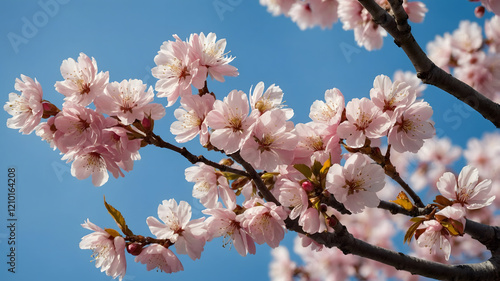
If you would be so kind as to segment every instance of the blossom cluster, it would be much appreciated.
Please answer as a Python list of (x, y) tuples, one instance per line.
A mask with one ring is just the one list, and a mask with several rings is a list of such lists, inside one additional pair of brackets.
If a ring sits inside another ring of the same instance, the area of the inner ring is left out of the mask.
[[(310, 107), (310, 122), (293, 124), (294, 111), (284, 105), (282, 88), (274, 84), (266, 87), (262, 81), (250, 88), (249, 94), (235, 88), (220, 100), (207, 88), (208, 76), (222, 83), (225, 76), (238, 76), (237, 68), (229, 64), (235, 58), (227, 56), (225, 40), (201, 33), (192, 35), (185, 41), (174, 35), (175, 41), (165, 41), (158, 52), (152, 73), (158, 80), (154, 89), (135, 79), (109, 83), (109, 73), (98, 72), (96, 60), (81, 53), (77, 61), (71, 58), (62, 62), (61, 73), (65, 80), (55, 83), (55, 89), (66, 97), (61, 110), (43, 98), (42, 88), (37, 81), (23, 75), (16, 80), (15, 89), (22, 94), (11, 93), (4, 109), (13, 116), (7, 122), (7, 126), (28, 134), (34, 131), (63, 154), (62, 159), (72, 162), (72, 174), (80, 180), (92, 176), (93, 185), (100, 186), (108, 180), (108, 171), (117, 178), (133, 168), (134, 161), (140, 159), (139, 148), (160, 140), (153, 132), (154, 122), (166, 114), (164, 105), (153, 103), (154, 96), (167, 97), (167, 107), (172, 107), (179, 99), (180, 107), (174, 110), (175, 120), (169, 128), (178, 143), (185, 143), (199, 137), (200, 144), (207, 149), (221, 152), (229, 158), (218, 163), (201, 161), (185, 170), (186, 181), (194, 183), (192, 194), (206, 209), (202, 211), (207, 217), (191, 220), (191, 207), (185, 201), (164, 200), (158, 208), (158, 219), (150, 216), (146, 221), (154, 238), (135, 235), (122, 223), (119, 213), (110, 210), (125, 236), (112, 229), (102, 229), (88, 221), (81, 226), (94, 232), (82, 238), (80, 248), (93, 250), (97, 267), (112, 277), (122, 279), (126, 273), (125, 249), (150, 270), (155, 268), (168, 273), (184, 270), (176, 254), (185, 254), (194, 260), (199, 259), (206, 242), (221, 237), (241, 255), (256, 254), (256, 244), (266, 244), (276, 250), (284, 237), (287, 223), (294, 220), (306, 235), (332, 231), (338, 221), (351, 222), (351, 218), (341, 215), (330, 202), (339, 203), (347, 214), (367, 214), (361, 217), (376, 221), (383, 221), (374, 210), (381, 202), (380, 195), (394, 199), (395, 189), (386, 180), (387, 176), (395, 177), (405, 164), (403, 155), (411, 154), (420, 159), (425, 186), (433, 181), (442, 195), (436, 199), (437, 204), (433, 215), (417, 218), (410, 236), (415, 235), (418, 245), (433, 252), (438, 248), (444, 249), (447, 260), (451, 251), (450, 237), (463, 234), (468, 211), (491, 205), (495, 197), (490, 194), (492, 184), (473, 167), (498, 159), (472, 153), (467, 156), (472, 165), (464, 167), (458, 178), (446, 169), (459, 155), (447, 141), (433, 139), (435, 132), (431, 106), (419, 98), (425, 87), (410, 73), (397, 72), (392, 80), (386, 75), (376, 76), (368, 97), (346, 101), (342, 92), (336, 88), (325, 90), (324, 100), (316, 100)], [(310, 252), (302, 252), (306, 260), (332, 259), (327, 251), (320, 254), (324, 247), (305, 235), (299, 235), (298, 242)], [(290, 4), (290, 14), (298, 6), (328, 5), (354, 8), (358, 1), (311, 1), (278, 1), (274, 3)], [(365, 230), (350, 228), (355, 236), (383, 247), (390, 247), (391, 231), (368, 236)], [(346, 264), (339, 276), (350, 275), (355, 268), (365, 267), (367, 271), (376, 265), (362, 265), (358, 259), (338, 261)], [(404, 2), (414, 19), (423, 18), (425, 5)], [(288, 274), (293, 271), (293, 264), (289, 263)], [(434, 172), (427, 175), (430, 166)]]
[[(318, 26), (322, 28), (331, 28), (334, 23), (340, 20), (344, 30), (353, 30), (357, 44), (369, 50), (380, 49), (383, 44), (383, 38), (387, 36), (387, 32), (376, 23), (368, 11), (356, 0), (260, 0), (260, 4), (267, 7), (267, 10), (275, 16), (282, 14), (292, 19), (298, 26), (301, 30)], [(402, 5), (408, 16), (411, 21), (418, 23), (422, 22), (428, 10), (423, 2), (404, 0)], [(377, 0), (376, 2), (386, 10), (390, 11), (390, 6), (388, 0)]]
[(449, 72), (452, 72), (455, 77), (466, 83), (490, 99), (496, 102), (500, 102), (500, 17), (496, 15), (485, 21), (484, 28), (485, 37), (483, 37), (482, 28), (475, 22), (466, 21), (461, 21), (458, 28), (451, 33), (445, 33), (443, 36), (437, 35), (434, 41), (428, 43), (427, 47), (429, 58), (438, 66)]
[[(22, 94), (11, 93), (4, 109), (13, 116), (6, 122), (9, 128), (19, 129), (25, 134), (29, 134), (36, 130), (36, 134), (49, 143), (54, 149), (58, 149), (63, 154), (62, 159), (72, 163), (71, 174), (80, 180), (92, 176), (92, 183), (96, 186), (101, 186), (109, 179), (108, 170), (115, 177), (124, 176), (123, 171), (129, 171), (133, 169), (133, 162), (140, 159), (139, 150), (141, 146), (141, 139), (131, 137), (131, 125), (135, 122), (148, 124), (163, 117), (165, 113), (164, 107), (159, 104), (153, 103), (154, 95), (152, 87), (149, 88), (139, 80), (132, 79), (119, 82), (109, 82), (109, 72), (98, 72), (96, 60), (81, 53), (77, 61), (71, 58), (64, 60), (60, 68), (64, 81), (55, 82), (55, 90), (65, 96), (63, 105), (61, 110), (51, 103), (43, 99), (43, 92), (39, 82), (21, 74), (21, 79), (16, 79), (15, 89)], [(47, 122), (41, 122), (41, 118), (46, 118)], [(95, 109), (89, 107), (93, 102)]]

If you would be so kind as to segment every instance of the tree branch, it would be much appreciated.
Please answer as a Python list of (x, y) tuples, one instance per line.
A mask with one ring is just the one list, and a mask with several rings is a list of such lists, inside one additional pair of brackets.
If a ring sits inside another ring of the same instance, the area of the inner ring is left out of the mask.
[(404, 28), (407, 24), (402, 21), (404, 9), (397, 7), (402, 5), (396, 0), (389, 1), (398, 22), (391, 16), (373, 0), (357, 0), (372, 16), (375, 22), (385, 29), (394, 39), (395, 44), (402, 48), (412, 63), (417, 73), (417, 75), (424, 83), (433, 85), (449, 93), (470, 106), (482, 115), (486, 119), (492, 122), (498, 128), (500, 128), (500, 104), (495, 103), (478, 92), (468, 85), (454, 77), (435, 65), (427, 56), (416, 41), (411, 32), (411, 28)]
[(165, 148), (171, 150), (180, 154), (186, 158), (189, 162), (193, 164), (201, 162), (220, 170), (223, 171), (232, 173), (247, 177), (250, 175), (244, 171), (237, 169), (211, 161), (207, 159), (202, 155), (201, 156), (197, 156), (188, 151), (185, 147), (181, 148), (169, 143), (164, 141), (161, 137), (151, 132), (143, 139), (149, 144), (151, 144), (161, 148)]

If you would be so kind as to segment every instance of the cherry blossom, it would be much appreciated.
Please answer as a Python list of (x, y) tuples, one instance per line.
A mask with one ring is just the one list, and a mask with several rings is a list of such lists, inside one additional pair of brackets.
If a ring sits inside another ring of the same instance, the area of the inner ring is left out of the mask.
[(182, 41), (177, 35), (173, 35), (176, 41), (164, 41), (154, 60), (157, 66), (152, 69), (152, 75), (159, 79), (154, 87), (158, 93), (157, 97), (166, 97), (168, 101), (168, 106), (173, 105), (178, 98), (191, 94), (191, 85), (199, 89), (203, 88), (207, 73), (207, 67), (199, 67), (199, 59), (193, 60), (189, 55), (190, 45), (186, 42)]
[(366, 98), (359, 99), (355, 98), (348, 102), (346, 109), (346, 116), (347, 120), (343, 122), (338, 126), (337, 131), (338, 136), (346, 140), (346, 144), (351, 147), (356, 148), (364, 146), (367, 137), (375, 139), (384, 136), (391, 125), (391, 122), (389, 116), (381, 111), (372, 101)]
[(141, 253), (135, 258), (135, 261), (146, 265), (148, 271), (156, 268), (166, 273), (171, 273), (181, 271), (185, 270), (184, 269), (180, 261), (171, 250), (161, 245), (157, 244), (154, 244), (142, 249)]
[(416, 235), (417, 243), (419, 247), (429, 248), (429, 254), (436, 254), (437, 249), (441, 249), (445, 253), (445, 258), (448, 262), (450, 256), (451, 250), (451, 245), (449, 239), (449, 234), (444, 234), (442, 230), (443, 230), (443, 226), (438, 221), (434, 220), (430, 220), (428, 221), (424, 221), (420, 226), (417, 231), (421, 230), (423, 231), (420, 235)]
[(496, 15), (500, 15), (500, 2), (493, 0), (481, 0), (482, 5), (489, 11), (491, 11), (495, 13)]
[(314, 101), (310, 108), (309, 116), (314, 122), (324, 123), (328, 125), (337, 125), (341, 122), (342, 113), (345, 107), (344, 97), (340, 90), (336, 88), (325, 90), (325, 102), (318, 100)]
[(497, 132), (483, 134), (482, 139), (472, 138), (468, 141), (466, 150), (464, 152), (464, 156), (468, 164), (477, 168), (479, 173), (480, 177), (492, 179), (500, 176), (500, 134)]
[(241, 147), (241, 156), (248, 162), (258, 169), (269, 171), (273, 171), (278, 165), (285, 164), (290, 164), (294, 158), (294, 150), (298, 141), (296, 135), (292, 133), (287, 124), (285, 112), (278, 110), (266, 111), (261, 117), (260, 115), (253, 127), (252, 133), (249, 136), (243, 143)]
[(78, 62), (71, 58), (63, 61), (60, 68), (61, 73), (65, 81), (59, 81), (54, 84), (57, 91), (65, 96), (65, 100), (78, 104), (82, 106), (86, 106), (93, 102), (96, 97), (102, 94), (109, 80), (109, 72), (98, 72), (97, 64), (94, 58), (89, 58), (85, 53), (79, 53)]
[(330, 159), (332, 163), (336, 163), (340, 161), (341, 157), (341, 150), (339, 142), (339, 137), (335, 134), (336, 126), (329, 126), (323, 123), (310, 122), (306, 124), (297, 124), (295, 127), (295, 132), (298, 137), (298, 143), (295, 152), (295, 157), (293, 164), (301, 163), (302, 164), (311, 165), (316, 161), (323, 163), (329, 159)]
[(43, 92), (41, 86), (36, 79), (34, 80), (27, 76), (21, 74), (21, 79), (17, 78), (14, 86), (17, 91), (21, 92), (21, 96), (15, 93), (9, 93), (9, 101), (4, 106), (4, 110), (9, 114), (13, 116), (7, 120), (7, 127), (13, 129), (20, 129), (19, 132), (26, 134), (30, 134), (40, 122), (44, 111), (42, 101)]
[(252, 114), (255, 114), (259, 116), (270, 110), (279, 109), (285, 113), (287, 121), (288, 120), (293, 117), (293, 109), (287, 108), (282, 108), (284, 107), (282, 99), (283, 99), (283, 93), (280, 87), (273, 84), (268, 87), (264, 92), (264, 82), (259, 82), (252, 91), (252, 89), (249, 91), (251, 92), (250, 99), (250, 105), (252, 110)]
[(274, 203), (270, 202), (265, 202), (259, 198), (255, 198), (255, 199), (245, 202), (244, 206), (246, 209), (243, 214), (238, 215), (236, 219), (241, 225), (244, 228), (257, 244), (267, 243), (272, 248), (279, 246), (280, 241), (283, 240), (285, 231), (284, 230), (285, 225), (284, 220), (288, 217), (282, 206), (278, 206)]
[(239, 150), (239, 149), (246, 138), (251, 132), (251, 125), (255, 122), (255, 117), (249, 115), (249, 106), (247, 96), (243, 91), (232, 90), (223, 100), (224, 101), (216, 100), (213, 107), (214, 109), (208, 113), (205, 120), (210, 128), (214, 130), (210, 136), (210, 143), (219, 149), (224, 150), (226, 154), (231, 154)]
[(375, 78), (373, 83), (373, 87), (370, 91), (370, 97), (374, 104), (384, 112), (388, 114), (390, 118), (393, 117), (393, 113), (395, 112), (396, 108), (406, 107), (413, 103), (416, 99), (416, 95), (414, 91), (411, 91), (410, 86), (404, 82), (396, 80), (395, 79), (394, 84), (389, 77), (384, 75), (380, 75)]
[(181, 101), (181, 108), (179, 108), (174, 111), (174, 115), (178, 121), (173, 122), (170, 128), (172, 134), (176, 135), (175, 140), (180, 143), (183, 143), (193, 139), (199, 134), (200, 136), (200, 144), (203, 146), (207, 145), (209, 139), (209, 135), (207, 123), (205, 121), (206, 115), (212, 110), (215, 99), (212, 95), (206, 95), (201, 96), (195, 95), (184, 97)]
[(259, 0), (260, 4), (264, 6), (267, 6), (267, 11), (276, 16), (283, 14), (288, 15), (289, 11), (293, 5), (294, 4), (296, 3), (296, 0)]
[(425, 15), (428, 11), (427, 7), (426, 6), (423, 2), (417, 1), (413, 1), (409, 2), (408, 0), (404, 0), (403, 3), (403, 7), (405, 11), (408, 15), (409, 20), (416, 23), (420, 23), (424, 20), (425, 16)]
[(286, 247), (280, 246), (279, 247), (272, 249), (271, 252), (273, 259), (270, 264), (270, 268), (269, 275), (270, 279), (274, 281), (286, 281), (293, 280), (294, 275), (297, 268), (296, 262), (291, 261), (289, 253)]
[(447, 198), (455, 201), (468, 209), (478, 209), (490, 205), (496, 197), (489, 194), (491, 190), (491, 180), (487, 179), (479, 182), (479, 177), (478, 170), (471, 166), (465, 166), (460, 173), (457, 180), (454, 174), (449, 172), (444, 173), (437, 183), (437, 187), (442, 195)]
[(427, 44), (427, 49), (428, 57), (439, 67), (448, 72), (450, 71), (449, 64), (452, 58), (452, 37), (450, 33), (446, 33), (442, 36), (436, 35), (435, 39)]
[(116, 155), (107, 148), (101, 145), (89, 146), (83, 149), (76, 151), (73, 153), (65, 155), (62, 159), (63, 160), (69, 159), (69, 161), (74, 160), (71, 166), (71, 175), (81, 180), (92, 176), (92, 182), (94, 186), (101, 186), (107, 182), (109, 177), (108, 170), (112, 173), (114, 177), (125, 176), (118, 165), (119, 160), (117, 160)]
[(210, 33), (206, 36), (202, 33), (198, 34), (191, 34), (189, 41), (191, 47), (189, 55), (190, 55), (193, 61), (199, 60), (200, 68), (206, 68), (206, 70), (201, 70), (202, 73), (208, 73), (212, 79), (214, 79), (220, 82), (224, 82), (224, 76), (238, 76), (239, 74), (236, 67), (229, 65), (229, 64), (235, 57), (226, 57), (225, 49), (226, 45), (226, 39), (221, 39), (216, 41), (216, 33)]
[(161, 118), (165, 115), (165, 110), (163, 106), (159, 104), (152, 104), (154, 97), (153, 87), (151, 87), (146, 91), (147, 85), (143, 84), (141, 80), (133, 79), (128, 80), (124, 80), (120, 83), (114, 82), (108, 84), (103, 94), (97, 97), (94, 102), (97, 112), (111, 116), (115, 116), (125, 125), (131, 124), (136, 120), (142, 120), (146, 116), (151, 116), (152, 119), (157, 120)]
[(484, 27), (487, 40), (486, 44), (487, 43), (489, 47), (489, 52), (494, 53), (499, 53), (500, 51), (500, 18), (499, 16), (495, 16), (490, 19), (485, 21), (485, 25)]
[(255, 245), (253, 240), (237, 220), (235, 212), (222, 208), (220, 205), (216, 208), (208, 209), (201, 211), (206, 214), (211, 216), (206, 220), (208, 241), (212, 240), (213, 238), (223, 236), (224, 238), (224, 246), (228, 244), (232, 244), (241, 256), (245, 256), (248, 254), (255, 254), (256, 250)]
[(311, 28), (317, 25), (321, 26), (323, 28), (331, 27), (337, 20), (337, 10), (338, 4), (337, 0), (308, 0), (304, 1), (296, 1), (290, 8), (288, 12), (288, 16), (290, 16), (291, 20), (296, 23), (301, 30), (304, 30), (308, 28)]
[(204, 221), (205, 218), (202, 218), (191, 220), (191, 206), (186, 202), (181, 200), (179, 204), (173, 199), (165, 200), (158, 206), (158, 216), (164, 222), (162, 223), (153, 217), (147, 217), (147, 223), (151, 232), (160, 239), (168, 239), (173, 243), (175, 243), (177, 253), (182, 254), (186, 254), (193, 260), (200, 258), (206, 239), (206, 231)]
[(41, 137), (42, 140), (47, 141), (54, 150), (57, 148), (54, 142), (55, 132), (52, 128), (55, 128), (54, 122), (56, 117), (52, 116), (45, 122), (40, 123), (36, 128), (36, 135), (40, 137)]
[(379, 191), (385, 186), (385, 174), (382, 168), (377, 164), (368, 162), (364, 155), (356, 153), (347, 159), (343, 167), (338, 164), (334, 164), (329, 170), (327, 175), (326, 188), (329, 192), (333, 194), (338, 201), (344, 204), (347, 209), (354, 213), (361, 213), (365, 207), (377, 207), (380, 201), (376, 194)]
[(477, 23), (468, 21), (461, 21), (458, 29), (453, 32), (451, 40), (452, 50), (457, 53), (453, 55), (457, 56), (461, 55), (461, 52), (470, 53), (479, 50), (483, 44), (483, 40), (481, 28)]
[(421, 101), (413, 104), (407, 108), (402, 107), (397, 109), (394, 114), (398, 116), (393, 127), (390, 130), (388, 134), (388, 142), (396, 151), (401, 152), (407, 151), (415, 153), (422, 147), (424, 140), (432, 138), (435, 134), (435, 129), (432, 121), (429, 120), (432, 115), (433, 111), (429, 104)]
[[(383, 38), (387, 36), (387, 32), (373, 21), (372, 17), (368, 11), (356, 0), (338, 0), (338, 16), (343, 25), (343, 30), (354, 30), (355, 39), (358, 45), (364, 47), (368, 50), (381, 49), (383, 42)], [(378, 4), (386, 0), (377, 0)]]
[(406, 71), (404, 72), (400, 70), (399, 70), (394, 73), (393, 78), (394, 81), (401, 81), (406, 83), (410, 87), (409, 89), (410, 91), (414, 91), (417, 97), (422, 96), (424, 91), (427, 87), (426, 85), (421, 82), (423, 81), (419, 79), (416, 74), (410, 71)]
[(307, 209), (309, 204), (308, 196), (305, 190), (301, 186), (298, 182), (290, 180), (285, 178), (275, 185), (279, 186), (279, 202), (285, 207), (292, 209), (289, 215), (290, 219), (295, 219), (302, 215)]
[(95, 259), (95, 264), (96, 268), (101, 268), (101, 271), (105, 271), (107, 275), (114, 278), (119, 277), (119, 280), (121, 281), (125, 275), (126, 271), (125, 246), (125, 241), (123, 237), (119, 236), (113, 237), (111, 234), (92, 223), (88, 220), (81, 226), (94, 232), (83, 237), (79, 245), (80, 249), (89, 249), (93, 251), (92, 257)]

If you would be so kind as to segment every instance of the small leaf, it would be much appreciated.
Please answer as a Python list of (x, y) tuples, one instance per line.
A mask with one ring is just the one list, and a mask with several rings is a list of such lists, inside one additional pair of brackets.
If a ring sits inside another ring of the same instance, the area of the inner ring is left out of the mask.
[(323, 166), (320, 161), (315, 160), (313, 166), (311, 168), (313, 174), (315, 175), (319, 175), (321, 170), (323, 167)]
[(236, 174), (228, 172), (222, 172), (223, 176), (227, 178), (228, 181), (235, 180), (243, 176)]
[(331, 161), (331, 160), (329, 157), (324, 163), (322, 169), (321, 167), (320, 173), (321, 175), (325, 175), (328, 171), (331, 166), (332, 166)]
[(406, 192), (401, 191), (398, 195), (396, 200), (390, 200), (390, 202), (392, 202), (404, 208), (405, 210), (410, 211), (414, 208), (414, 206), (405, 193)]
[(124, 234), (128, 236), (132, 236), (134, 235), (133, 233), (128, 227), (125, 222), (125, 220), (121, 213), (113, 207), (106, 202), (105, 197), (104, 198), (104, 202), (105, 206), (109, 213), (113, 218)]
[(453, 202), (441, 195), (437, 195), (434, 201), (433, 202), (437, 203), (439, 205), (440, 209), (444, 209), (445, 207), (453, 205)]
[[(420, 218), (416, 217), (418, 218), (413, 218), (410, 220), (415, 222), (409, 227), (409, 228), (404, 237), (404, 243), (408, 242), (409, 243), (410, 243), (413, 236), (417, 229), (424, 220), (425, 222), (425, 218)], [(413, 220), (416, 219), (418, 220)]]
[(115, 229), (105, 228), (107, 229), (103, 229), (114, 238), (115, 237), (121, 236), (118, 231), (114, 230)]
[(311, 168), (304, 164), (297, 164), (293, 165), (296, 170), (297, 170), (304, 175), (307, 179), (311, 179), (312, 173)]

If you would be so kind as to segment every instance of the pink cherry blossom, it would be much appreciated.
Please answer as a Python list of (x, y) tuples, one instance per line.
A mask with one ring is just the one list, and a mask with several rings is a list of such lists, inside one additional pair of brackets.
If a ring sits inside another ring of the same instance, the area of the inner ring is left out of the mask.
[(462, 149), (458, 146), (454, 146), (449, 138), (438, 138), (434, 137), (434, 138), (426, 140), (424, 144), (417, 154), (419, 161), (424, 162), (428, 162), (446, 166), (446, 165), (450, 165), (458, 159), (461, 155)]
[(212, 110), (215, 99), (212, 95), (207, 94), (202, 96), (196, 95), (187, 96), (181, 99), (181, 108), (179, 108), (174, 111), (174, 115), (178, 121), (173, 122), (170, 128), (172, 134), (176, 135), (175, 140), (180, 143), (183, 143), (191, 140), (199, 134), (200, 134), (200, 144), (203, 146), (207, 145), (209, 139), (209, 135), (207, 123), (205, 121), (206, 115)]
[(88, 220), (81, 226), (94, 232), (83, 237), (79, 245), (80, 249), (89, 249), (93, 251), (92, 257), (95, 259), (95, 264), (96, 268), (101, 268), (101, 271), (106, 271), (106, 275), (110, 276), (114, 278), (119, 277), (119, 280), (121, 281), (125, 275), (126, 271), (125, 244), (124, 238), (120, 236), (113, 237), (107, 232)]
[(251, 133), (251, 126), (255, 122), (255, 117), (249, 115), (249, 106), (247, 96), (243, 91), (232, 90), (223, 100), (224, 101), (216, 100), (214, 104), (214, 109), (208, 113), (205, 120), (210, 128), (214, 130), (210, 136), (210, 143), (219, 149), (224, 150), (226, 154), (230, 154), (234, 153), (240, 149), (241, 145), (245, 140), (247, 136)]
[(334, 164), (328, 171), (326, 182), (326, 189), (335, 196), (338, 201), (344, 204), (347, 209), (354, 213), (361, 213), (365, 207), (377, 207), (380, 201), (376, 194), (379, 191), (385, 186), (385, 174), (382, 167), (377, 164), (368, 162), (364, 155), (359, 153), (355, 153), (347, 159), (343, 167), (338, 164)]
[(423, 2), (417, 1), (413, 1), (409, 2), (408, 0), (404, 0), (403, 3), (403, 7), (405, 11), (408, 15), (409, 20), (416, 23), (420, 23), (424, 20), (425, 16), (425, 15), (428, 11), (427, 7), (426, 6)]
[(254, 166), (254, 168), (268, 171), (272, 171), (279, 165), (283, 164), (287, 165), (291, 163), (294, 158), (294, 150), (298, 141), (296, 135), (292, 133), (287, 125), (286, 116), (284, 112), (280, 110), (274, 110), (266, 112), (258, 118), (249, 137), (244, 141), (241, 147), (241, 156), (248, 162)]
[(133, 168), (133, 162), (142, 159), (138, 151), (141, 145), (141, 139), (129, 139), (128, 132), (124, 127), (115, 126), (110, 128), (104, 129), (102, 132), (103, 144), (114, 154), (117, 160), (117, 165), (121, 168), (126, 171), (131, 171)]
[(269, 278), (273, 281), (287, 281), (294, 280), (294, 276), (297, 266), (295, 262), (291, 261), (289, 253), (286, 247), (280, 246), (279, 247), (272, 249), (271, 252), (273, 259), (270, 264)]
[(141, 252), (135, 259), (135, 261), (147, 265), (147, 270), (149, 271), (156, 268), (166, 273), (171, 273), (181, 271), (185, 270), (184, 269), (180, 261), (171, 250), (161, 245), (157, 244), (152, 244), (147, 247), (143, 248)]
[(56, 117), (52, 116), (45, 122), (40, 123), (36, 128), (36, 135), (40, 137), (41, 137), (42, 140), (47, 141), (54, 150), (58, 147), (56, 147), (54, 141), (55, 133), (55, 129), (54, 122)]
[(323, 163), (329, 159), (334, 163), (340, 162), (341, 156), (341, 150), (339, 142), (339, 138), (336, 134), (336, 125), (328, 126), (323, 123), (310, 122), (306, 124), (297, 124), (295, 127), (295, 132), (298, 137), (298, 143), (295, 152), (295, 157), (293, 164), (301, 163), (302, 164), (311, 165), (316, 161)]
[(179, 204), (173, 199), (165, 200), (158, 206), (158, 216), (164, 222), (162, 223), (153, 217), (147, 217), (147, 223), (151, 232), (160, 239), (169, 239), (175, 246), (177, 253), (182, 254), (187, 254), (193, 260), (200, 258), (206, 239), (206, 232), (204, 220), (206, 218), (202, 218), (191, 220), (191, 206), (186, 202), (181, 200)]
[(500, 17), (495, 15), (490, 19), (485, 21), (485, 25), (484, 27), (487, 40), (486, 43), (487, 43), (489, 47), (489, 51), (492, 53), (499, 53), (500, 51)]
[(286, 119), (288, 120), (292, 118), (294, 114), (293, 109), (289, 108), (282, 108), (286, 105), (283, 104), (283, 93), (280, 87), (273, 84), (267, 88), (264, 93), (264, 82), (259, 82), (252, 91), (250, 88), (251, 95), (250, 96), (250, 105), (252, 110), (252, 114), (259, 116), (270, 110), (279, 109), (283, 111), (286, 115)]
[(294, 23), (295, 22), (302, 31), (308, 28), (311, 28), (317, 25), (321, 26), (323, 28), (330, 28), (337, 20), (337, 8), (338, 4), (337, 0), (308, 0), (304, 1), (297, 1), (292, 5), (290, 7), (288, 14)]
[(237, 220), (253, 239), (258, 244), (267, 243), (272, 248), (278, 247), (280, 242), (284, 237), (284, 231), (285, 225), (284, 221), (287, 217), (287, 214), (282, 206), (278, 206), (274, 203), (270, 202), (264, 202), (261, 198), (256, 198), (249, 201), (245, 202), (244, 206), (246, 209), (243, 214), (237, 215)]
[(315, 122), (324, 123), (328, 125), (338, 125), (341, 120), (342, 113), (345, 107), (344, 97), (340, 90), (336, 88), (325, 90), (325, 102), (318, 100), (314, 101), (310, 108), (309, 117)]
[(109, 178), (108, 171), (112, 173), (114, 177), (125, 176), (118, 165), (119, 160), (117, 159), (115, 154), (106, 147), (101, 145), (89, 146), (82, 149), (65, 155), (62, 159), (63, 160), (69, 159), (69, 161), (73, 160), (71, 167), (71, 174), (78, 179), (82, 180), (92, 176), (92, 182), (94, 186), (101, 186), (107, 182)]
[(176, 41), (165, 41), (162, 45), (157, 55), (154, 60), (157, 66), (152, 69), (152, 75), (160, 80), (156, 83), (155, 88), (158, 93), (157, 97), (167, 97), (168, 103), (167, 107), (173, 105), (179, 96), (183, 97), (191, 94), (191, 85), (199, 89), (203, 88), (207, 73), (206, 67), (199, 67), (199, 58), (193, 61), (189, 55), (189, 51), (190, 45), (186, 42), (182, 41), (177, 35), (173, 35)]
[(480, 49), (483, 43), (483, 40), (481, 28), (476, 22), (472, 22), (465, 20), (460, 22), (459, 28), (452, 33), (451, 41), (452, 51), (454, 56), (458, 57), (464, 53), (471, 53), (476, 51)]
[(96, 97), (102, 94), (109, 80), (109, 73), (98, 72), (97, 64), (94, 58), (89, 58), (85, 53), (80, 53), (77, 63), (72, 57), (64, 60), (60, 68), (61, 73), (65, 81), (59, 81), (54, 84), (57, 91), (65, 96), (65, 101), (69, 101), (78, 104), (82, 106), (86, 106), (93, 102)]
[(461, 56), (459, 62), (459, 67), (455, 67), (454, 74), (455, 76), (475, 89), (479, 92), (495, 102), (500, 102), (500, 95), (498, 89), (500, 89), (500, 54), (487, 54), (481, 51), (479, 51), (472, 54), (466, 54)]
[(500, 176), (500, 133), (496, 131), (491, 133), (485, 133), (481, 139), (473, 138), (470, 139), (467, 144), (467, 148), (464, 152), (464, 156), (467, 161), (467, 164), (476, 167), (478, 170), (480, 177), (492, 179)]
[(497, 15), (500, 15), (500, 2), (495, 0), (481, 0), (482, 5), (489, 11), (491, 11)]
[(427, 49), (428, 57), (439, 67), (448, 72), (450, 71), (449, 66), (451, 60), (453, 59), (452, 54), (452, 37), (450, 33), (446, 33), (442, 36), (436, 35), (435, 39), (427, 44)]
[(285, 207), (292, 209), (289, 215), (290, 219), (295, 219), (302, 215), (307, 209), (309, 205), (308, 195), (298, 182), (289, 180), (285, 178), (275, 184), (277, 188), (279, 185), (279, 202)]
[(388, 115), (384, 113), (370, 100), (366, 98), (359, 99), (355, 98), (348, 102), (346, 109), (346, 114), (347, 120), (340, 124), (337, 129), (337, 133), (339, 137), (346, 140), (346, 144), (351, 147), (356, 148), (363, 147), (367, 138), (380, 138), (386, 134), (391, 125), (391, 121)]
[(43, 114), (43, 109), (42, 100), (43, 92), (41, 86), (36, 79), (34, 80), (27, 76), (21, 74), (21, 79), (17, 78), (14, 86), (17, 91), (21, 92), (21, 96), (15, 93), (9, 93), (9, 101), (4, 106), (4, 110), (9, 114), (13, 116), (7, 120), (7, 127), (13, 129), (17, 129), (24, 134), (30, 134), (40, 122)]
[(208, 73), (212, 79), (214, 79), (220, 82), (224, 82), (224, 76), (238, 76), (239, 74), (236, 67), (229, 65), (229, 64), (235, 57), (227, 57), (225, 51), (226, 43), (225, 39), (216, 40), (216, 33), (210, 33), (206, 36), (202, 33), (198, 34), (191, 34), (189, 41), (191, 47), (190, 51), (190, 55), (193, 61), (199, 60), (200, 68), (206, 68), (206, 70), (202, 70), (203, 73)]
[[(108, 84), (103, 94), (97, 97), (94, 102), (97, 112), (117, 117), (125, 126), (131, 124), (136, 120), (142, 120), (146, 116), (150, 116), (155, 120), (159, 119), (165, 115), (165, 110), (163, 106), (159, 104), (152, 104), (154, 97), (153, 87), (151, 87), (146, 91), (147, 85), (143, 84), (141, 80), (134, 79), (130, 79), (121, 81), (120, 83), (114, 82)], [(154, 108), (154, 112), (150, 111)]]
[(451, 247), (448, 234), (443, 234), (443, 227), (438, 221), (434, 220), (424, 221), (418, 229), (425, 229), (425, 231), (417, 237), (417, 243), (419, 247), (425, 248), (429, 248), (429, 254), (436, 254), (437, 249), (441, 249), (445, 253), (445, 258), (448, 262), (450, 255), (451, 251)]
[(400, 70), (399, 70), (394, 73), (393, 80), (396, 81), (401, 81), (406, 83), (410, 87), (409, 89), (410, 91), (414, 91), (417, 97), (422, 96), (424, 91), (427, 87), (417, 76), (416, 74), (410, 71), (406, 71), (404, 72)]
[(229, 244), (234, 246), (236, 250), (241, 256), (245, 256), (248, 254), (255, 254), (256, 250), (255, 245), (253, 240), (237, 220), (234, 212), (230, 210), (219, 207), (216, 208), (203, 210), (202, 212), (211, 216), (206, 220), (208, 240), (209, 241), (216, 237), (224, 236), (224, 246)]
[[(343, 25), (343, 30), (354, 30), (355, 39), (358, 45), (364, 47), (368, 50), (381, 49), (383, 42), (383, 37), (387, 37), (387, 33), (384, 29), (374, 22), (369, 12), (356, 0), (338, 0), (338, 16)], [(386, 0), (377, 0), (376, 2), (381, 4)]]
[(288, 15), (289, 11), (292, 6), (296, 1), (297, 0), (259, 0), (259, 3), (264, 6), (267, 6), (267, 11), (273, 15), (274, 16), (278, 16), (282, 14)]
[(85, 146), (94, 145), (100, 141), (102, 130), (116, 124), (116, 120), (111, 118), (107, 118), (91, 109), (71, 102), (65, 102), (63, 108), (63, 110), (57, 114), (54, 124), (57, 130), (55, 133), (54, 141), (59, 150), (63, 153), (67, 153), (71, 149), (76, 150)]
[(432, 121), (429, 120), (432, 115), (433, 111), (428, 103), (419, 101), (406, 108), (403, 107), (397, 108), (394, 114), (398, 116), (393, 127), (390, 130), (388, 134), (388, 142), (396, 151), (401, 152), (409, 151), (410, 152), (415, 153), (422, 147), (424, 140), (432, 138), (435, 134), (435, 129)]
[(479, 177), (478, 170), (471, 166), (465, 166), (461, 171), (457, 179), (453, 173), (447, 172), (442, 175), (437, 184), (438, 189), (443, 196), (460, 204), (468, 209), (478, 209), (489, 205), (494, 201), (495, 196), (490, 195), (491, 187), (491, 180), (487, 179), (479, 182)]
[(390, 78), (384, 75), (380, 75), (375, 78), (373, 83), (373, 87), (370, 91), (370, 97), (373, 102), (378, 108), (387, 113), (389, 117), (393, 117), (396, 108), (404, 107), (408, 106), (414, 102), (416, 98), (416, 93), (410, 89), (409, 85), (402, 81), (395, 80), (393, 84)]

